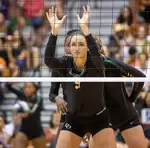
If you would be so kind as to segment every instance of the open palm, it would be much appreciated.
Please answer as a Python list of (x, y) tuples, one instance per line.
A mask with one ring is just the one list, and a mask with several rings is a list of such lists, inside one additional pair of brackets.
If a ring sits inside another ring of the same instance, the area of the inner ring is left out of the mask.
[(66, 18), (66, 16), (65, 16), (60, 20), (58, 19), (57, 14), (57, 8), (51, 7), (53, 8), (49, 9), (49, 14), (47, 11), (46, 14), (47, 18), (52, 29), (52, 34), (53, 32), (56, 36), (57, 35), (62, 25)]
[(80, 15), (77, 15), (78, 19), (78, 21), (81, 27), (88, 24), (89, 15), (90, 11), (90, 7), (88, 5), (86, 10), (85, 6), (83, 6), (83, 15), (81, 19), (79, 16)]

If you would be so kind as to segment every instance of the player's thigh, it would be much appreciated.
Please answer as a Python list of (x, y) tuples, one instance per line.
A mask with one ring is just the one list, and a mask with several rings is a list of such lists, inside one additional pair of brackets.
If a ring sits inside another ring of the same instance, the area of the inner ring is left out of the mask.
[(136, 126), (132, 128), (127, 129), (121, 132), (121, 133), (129, 148), (135, 148), (133, 147), (138, 148), (147, 148), (147, 144), (146, 139), (144, 135), (144, 133), (142, 128), (139, 124), (139, 126)]
[(26, 148), (29, 142), (29, 140), (25, 134), (21, 132), (18, 132), (15, 137), (15, 148)]
[(60, 133), (57, 141), (56, 148), (78, 148), (82, 140), (83, 139), (79, 136), (71, 132), (66, 130), (62, 130)]
[(32, 141), (33, 146), (36, 148), (46, 148), (46, 140), (44, 136), (41, 137), (37, 138), (36, 138), (33, 140)]
[(93, 148), (117, 148), (115, 139), (115, 135), (113, 129), (109, 128), (106, 128), (100, 131), (96, 134), (93, 136), (93, 145), (92, 143)]

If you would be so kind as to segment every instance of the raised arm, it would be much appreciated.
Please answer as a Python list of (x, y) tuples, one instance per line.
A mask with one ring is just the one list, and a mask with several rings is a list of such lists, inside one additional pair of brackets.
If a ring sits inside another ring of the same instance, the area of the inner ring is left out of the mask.
[(101, 56), (99, 52), (99, 47), (98, 47), (96, 42), (93, 37), (89, 31), (88, 24), (89, 15), (90, 11), (90, 7), (88, 6), (87, 5), (87, 10), (83, 5), (83, 12), (84, 10), (82, 18), (79, 17), (79, 15), (77, 15), (79, 24), (80, 24), (80, 27), (82, 31), (85, 36), (88, 46), (89, 52), (90, 53), (92, 62), (93, 62), (97, 69), (102, 70), (104, 70), (104, 66), (102, 54)]
[(23, 100), (25, 97), (24, 93), (18, 90), (11, 85), (12, 84), (7, 83), (7, 85), (6, 85), (8, 89), (8, 90), (17, 95), (18, 99)]
[(61, 59), (55, 58), (55, 54), (56, 44), (58, 34), (61, 27), (66, 17), (65, 15), (61, 20), (58, 19), (57, 14), (57, 8), (53, 8), (52, 6), (52, 9), (49, 9), (49, 13), (46, 12), (46, 15), (50, 25), (52, 31), (48, 42), (46, 47), (44, 60), (46, 65), (51, 69), (54, 70), (59, 71), (60, 69), (64, 69), (65, 67), (64, 61)]

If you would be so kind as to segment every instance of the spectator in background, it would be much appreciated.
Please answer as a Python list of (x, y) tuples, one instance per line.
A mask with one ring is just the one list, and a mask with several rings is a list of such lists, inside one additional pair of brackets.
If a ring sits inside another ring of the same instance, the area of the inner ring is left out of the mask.
[(22, 36), (22, 38), (25, 44), (29, 50), (30, 57), (33, 57), (31, 58), (30, 59), (30, 68), (34, 69), (38, 67), (39, 65), (39, 50), (37, 46), (35, 45), (36, 35), (34, 29), (31, 25), (27, 25), (25, 21), (25, 18), (22, 16), (21, 16), (17, 18), (17, 27), (19, 30)]
[(1, 115), (0, 118), (0, 147), (4, 148), (8, 148), (9, 147), (8, 142), (8, 135), (5, 134), (3, 130), (3, 129), (5, 125), (4, 116)]
[(15, 148), (15, 136), (19, 130), (20, 128), (21, 123), (21, 119), (19, 115), (13, 112), (12, 115), (12, 121), (10, 123), (5, 125), (3, 129), (4, 133), (7, 135), (8, 135), (10, 146), (11, 144), (11, 148)]
[(135, 45), (138, 53), (141, 53), (142, 51), (143, 46), (146, 46), (147, 42), (147, 35), (148, 33), (147, 26), (143, 25), (139, 25), (136, 38), (135, 41)]
[(3, 77), (13, 77), (11, 76), (15, 77), (19, 75), (19, 72), (16, 64), (15, 63), (11, 63), (11, 55), (10, 57), (9, 52), (6, 47), (9, 47), (6, 45), (5, 47), (5, 38), (0, 38), (0, 75)]
[(148, 66), (147, 68), (148, 64), (148, 58), (147, 54), (143, 53), (140, 53), (138, 56), (139, 62), (140, 66), (139, 64), (140, 67), (139, 67), (142, 72), (146, 75), (147, 74), (147, 70)]
[(150, 23), (150, 1), (148, 0), (129, 0), (129, 5), (131, 6), (135, 16), (136, 16), (137, 21), (140, 23)]
[(44, 1), (42, 0), (37, 0), (39, 1), (35, 0), (22, 0), (18, 2), (18, 3), (20, 7), (23, 11), (24, 12), (24, 16), (25, 18), (29, 18), (32, 22), (33, 26), (36, 28), (40, 27), (43, 23), (43, 16), (42, 18), (43, 14), (44, 6)]
[(139, 60), (137, 58), (137, 51), (135, 47), (131, 47), (129, 50), (129, 55), (126, 61), (125, 62), (125, 63), (130, 65), (136, 68), (139, 68)]
[(142, 17), (144, 22), (146, 23), (150, 23), (150, 1), (148, 0), (136, 0), (137, 2), (137, 3), (139, 10), (139, 16)]
[(128, 33), (125, 37), (124, 35), (124, 40), (123, 38), (122, 43), (123, 47), (122, 45), (121, 50), (120, 52), (123, 59), (121, 60), (125, 61), (126, 61), (126, 60), (129, 56), (129, 50), (133, 48), (135, 48), (135, 38), (132, 33)]
[(4, 15), (0, 12), (0, 36), (5, 36), (7, 32), (7, 24), (6, 24)]
[(8, 68), (9, 64), (9, 60), (7, 52), (4, 47), (5, 39), (4, 38), (0, 38), (0, 76), (9, 76), (9, 72)]
[(36, 39), (34, 29), (32, 26), (27, 24), (25, 18), (22, 16), (18, 16), (17, 19), (16, 29), (17, 29), (17, 27), (20, 32), (26, 45), (29, 46), (33, 46), (35, 42)]
[[(5, 38), (0, 38), (0, 72), (1, 76), (5, 77), (10, 76), (11, 78), (11, 76), (15, 77), (19, 75), (19, 72), (16, 64), (14, 63), (12, 63), (10, 53), (9, 55), (9, 51), (10, 50), (6, 49), (10, 47), (8, 46), (7, 45), (5, 42)], [(5, 47), (5, 43), (6, 45)], [(8, 38), (9, 40), (9, 37)]]
[[(8, 4), (7, 7), (8, 7), (8, 19), (16, 17), (17, 15), (20, 14), (19, 7), (18, 8), (17, 1), (20, 1), (20, 0), (6, 0), (6, 1), (8, 1)], [(4, 0), (5, 1), (5, 0)]]
[(113, 24), (114, 35), (112, 39), (113, 39), (112, 41), (116, 42), (116, 46), (120, 46), (119, 47), (122, 45), (120, 41), (129, 33), (131, 32), (133, 23), (134, 20), (132, 11), (130, 7), (128, 6), (124, 6), (126, 7), (122, 7), (120, 11), (120, 14), (117, 19), (114, 25)]
[[(150, 72), (149, 68), (150, 68), (148, 64), (148, 55), (143, 52), (139, 54), (137, 58), (139, 59), (139, 64), (140, 62), (139, 69), (139, 70), (143, 72), (149, 80), (150, 78)], [(144, 89), (147, 90), (148, 90), (149, 86), (149, 84), (150, 83), (146, 82), (144, 84)]]
[(148, 25), (146, 26), (147, 34), (146, 40), (143, 46), (142, 47), (142, 52), (148, 55), (149, 59), (150, 57), (150, 25)]
[(7, 20), (8, 18), (8, 4), (10, 0), (1, 0), (0, 3), (0, 11), (4, 16)]
[(7, 45), (6, 47), (8, 52), (8, 56), (10, 60), (11, 64), (15, 65), (16, 67), (16, 65), (20, 68), (18, 69), (22, 71), (21, 72), (26, 68), (30, 67), (29, 63), (30, 65), (29, 57), (30, 59), (29, 54), (29, 53), (28, 49), (27, 49), (22, 37), (20, 33), (19, 34), (19, 30), (14, 30), (13, 35), (14, 36), (12, 36), (8, 39), (7, 40)]
[[(30, 19), (25, 18), (23, 15), (18, 15), (14, 17), (13, 17), (8, 20), (8, 24), (7, 27), (8, 29), (7, 30), (9, 35), (12, 35), (13, 31), (18, 28), (19, 29), (20, 29), (20, 25), (23, 26), (19, 23), (24, 23), (24, 26), (31, 26), (32, 25)], [(23, 16), (24, 22), (20, 22), (23, 21), (19, 19), (22, 19)]]

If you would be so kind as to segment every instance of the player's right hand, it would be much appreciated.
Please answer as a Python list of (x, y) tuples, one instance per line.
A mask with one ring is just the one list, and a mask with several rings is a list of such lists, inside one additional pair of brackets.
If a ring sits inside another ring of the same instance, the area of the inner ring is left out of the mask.
[(62, 25), (66, 18), (66, 15), (64, 16), (63, 17), (61, 20), (58, 19), (57, 14), (57, 8), (51, 7), (53, 8), (49, 9), (49, 12), (46, 12), (46, 15), (52, 30), (52, 34), (54, 35), (58, 35), (60, 29)]
[(67, 109), (67, 103), (64, 99), (59, 96), (57, 96), (55, 100), (56, 100), (56, 104), (58, 109), (58, 113), (59, 111), (62, 115), (66, 115)]

